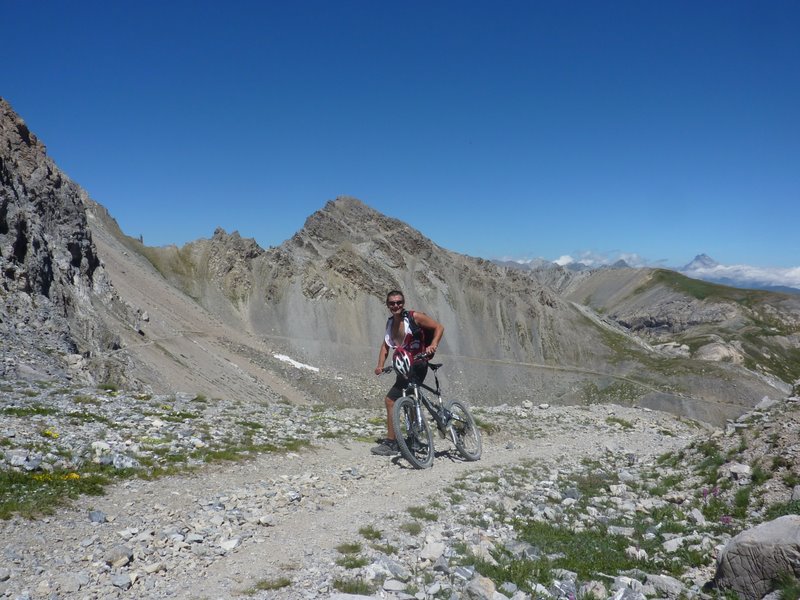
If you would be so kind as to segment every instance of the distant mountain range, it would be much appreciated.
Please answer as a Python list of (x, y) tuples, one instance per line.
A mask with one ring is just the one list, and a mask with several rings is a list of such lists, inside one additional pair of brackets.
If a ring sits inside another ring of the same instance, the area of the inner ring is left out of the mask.
[(739, 288), (758, 289), (788, 293), (800, 294), (800, 267), (790, 268), (768, 268), (745, 265), (722, 265), (706, 254), (699, 254), (691, 262), (677, 270), (688, 277)]
[[(723, 265), (704, 253), (698, 255), (689, 263), (682, 267), (672, 269), (686, 276), (736, 288), (765, 290), (785, 293), (800, 294), (800, 267), (790, 268), (774, 268), (745, 265)], [(538, 271), (561, 268), (569, 272), (579, 272), (606, 269), (628, 268), (634, 266), (622, 259), (611, 262), (600, 262), (596, 260), (584, 262), (566, 257), (568, 260), (551, 261), (540, 258), (525, 261), (499, 260), (492, 261), (499, 265), (527, 271)]]

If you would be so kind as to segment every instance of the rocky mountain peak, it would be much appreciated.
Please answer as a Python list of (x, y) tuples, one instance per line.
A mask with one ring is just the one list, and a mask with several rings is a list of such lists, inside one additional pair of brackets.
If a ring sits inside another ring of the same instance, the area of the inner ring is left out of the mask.
[(11, 358), (0, 366), (0, 375), (23, 375), (26, 371), (55, 373), (63, 366), (60, 359), (80, 353), (89, 354), (100, 345), (114, 344), (112, 338), (99, 331), (100, 327), (92, 302), (94, 297), (111, 295), (111, 287), (104, 273), (87, 224), (86, 210), (87, 194), (58, 169), (46, 153), (46, 148), (5, 100), (0, 99), (0, 291), (0, 334), (9, 341), (2, 348)]
[(221, 247), (230, 252), (234, 253), (240, 257), (246, 259), (252, 259), (264, 253), (264, 251), (253, 238), (242, 238), (238, 231), (234, 231), (229, 234), (221, 227), (217, 227), (214, 232), (211, 243), (219, 249)]
[(700, 269), (710, 269), (719, 266), (719, 263), (708, 255), (702, 253), (694, 257), (692, 261), (683, 267), (682, 271), (690, 271)]
[(435, 247), (433, 243), (419, 232), (400, 220), (386, 216), (353, 197), (342, 196), (332, 201), (328, 201), (322, 209), (312, 214), (306, 221), (303, 228), (286, 243), (292, 251), (307, 255), (311, 258), (328, 257), (344, 245), (380, 251), (387, 256), (417, 254), (421, 251), (428, 253)]

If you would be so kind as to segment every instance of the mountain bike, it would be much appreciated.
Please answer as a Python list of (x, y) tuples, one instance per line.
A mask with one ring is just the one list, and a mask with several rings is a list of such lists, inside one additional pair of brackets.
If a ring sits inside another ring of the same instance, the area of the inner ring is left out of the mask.
[[(402, 456), (417, 469), (425, 469), (432, 465), (434, 457), (433, 433), (425, 411), (431, 416), (441, 437), (452, 442), (461, 456), (468, 461), (477, 461), (481, 458), (482, 446), (480, 433), (466, 404), (459, 400), (443, 402), (437, 372), (443, 365), (428, 362), (428, 367), (433, 372), (436, 384), (435, 389), (416, 380), (413, 374), (406, 387), (402, 396), (395, 401), (391, 416), (397, 443)], [(430, 401), (422, 391), (424, 390), (436, 395), (436, 401)], [(393, 367), (385, 367), (382, 372), (390, 372)], [(416, 361), (429, 359), (423, 354)]]

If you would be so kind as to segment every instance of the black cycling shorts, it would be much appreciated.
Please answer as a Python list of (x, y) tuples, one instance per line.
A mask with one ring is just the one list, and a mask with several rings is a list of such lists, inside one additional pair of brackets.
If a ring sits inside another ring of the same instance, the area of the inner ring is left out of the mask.
[[(398, 375), (392, 388), (388, 392), (386, 396), (392, 400), (396, 400), (402, 396), (405, 389), (408, 384), (408, 380)], [(427, 375), (428, 367), (427, 361), (413, 364), (412, 370), (416, 380), (418, 383), (422, 383)]]

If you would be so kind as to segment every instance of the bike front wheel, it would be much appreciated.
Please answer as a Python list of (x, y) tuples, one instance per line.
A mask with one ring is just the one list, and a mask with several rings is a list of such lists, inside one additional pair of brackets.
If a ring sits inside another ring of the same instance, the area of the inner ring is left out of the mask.
[(400, 451), (404, 458), (416, 468), (423, 469), (430, 467), (433, 461), (434, 455), (433, 436), (427, 420), (423, 414), (418, 416), (415, 402), (413, 398), (405, 396), (395, 401), (392, 413), (393, 425), (397, 443)]
[(466, 461), (476, 461), (480, 459), (482, 451), (482, 445), (480, 432), (466, 404), (459, 400), (453, 400), (448, 403), (446, 407), (452, 414), (448, 430), (459, 453)]

